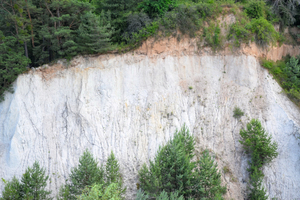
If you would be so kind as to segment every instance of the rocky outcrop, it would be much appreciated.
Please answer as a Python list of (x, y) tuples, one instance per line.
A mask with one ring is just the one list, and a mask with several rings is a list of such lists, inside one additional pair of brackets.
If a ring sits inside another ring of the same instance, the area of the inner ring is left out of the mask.
[[(213, 153), (219, 165), (223, 180), (228, 189), (226, 197), (234, 199), (243, 199), (248, 178), (247, 167), (248, 158), (239, 143), (239, 130), (254, 117), (259, 119), (278, 144), (279, 156), (268, 166), (264, 167), (265, 177), (264, 183), (270, 198), (287, 199), (295, 199), (300, 197), (300, 132), (299, 109), (285, 96), (277, 83), (267, 71), (261, 67), (257, 59), (260, 55), (277, 60), (288, 52), (296, 54), (300, 50), (285, 46), (274, 48), (269, 51), (256, 49), (252, 46), (245, 47), (233, 53), (229, 48), (215, 54), (208, 49), (198, 49), (192, 40), (184, 40), (179, 43), (172, 40), (149, 42), (138, 50), (121, 55), (110, 54), (91, 57), (77, 57), (69, 63), (59, 63), (53, 66), (45, 66), (21, 75), (14, 84), (15, 93), (6, 95), (5, 101), (0, 104), (0, 177), (10, 179), (15, 173), (18, 177), (37, 159), (47, 170), (47, 174), (52, 178), (49, 187), (55, 194), (68, 175), (72, 167), (76, 165), (81, 154), (87, 147), (97, 158), (101, 164), (112, 150), (120, 162), (127, 191), (127, 199), (133, 199), (138, 181), (137, 173), (143, 163), (154, 157), (158, 148), (173, 136), (174, 131), (185, 123), (196, 139), (198, 153), (207, 148)], [(233, 110), (236, 105), (246, 113), (240, 120), (233, 118)]]

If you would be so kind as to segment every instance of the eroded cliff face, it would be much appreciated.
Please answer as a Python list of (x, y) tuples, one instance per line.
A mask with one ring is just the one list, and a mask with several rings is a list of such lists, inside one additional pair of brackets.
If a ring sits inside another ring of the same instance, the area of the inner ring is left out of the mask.
[[(300, 114), (299, 109), (280, 91), (282, 90), (265, 69), (260, 66), (257, 57), (264, 56), (275, 60), (288, 53), (299, 54), (298, 49), (287, 46), (277, 47), (270, 50), (260, 50), (254, 46), (245, 47), (233, 53), (229, 48), (215, 54), (207, 49), (198, 49), (192, 41), (165, 41), (147, 43), (136, 51), (121, 55), (103, 55), (95, 57), (79, 57), (64, 65), (45, 66), (20, 76), (14, 84), (15, 93), (6, 95), (6, 100), (0, 104), (0, 176), (8, 180), (15, 174), (19, 177), (36, 159), (47, 169), (47, 173), (51, 178), (49, 189), (56, 193), (61, 185), (68, 176), (70, 169), (76, 165), (81, 154), (87, 147), (101, 163), (106, 159), (112, 150), (119, 160), (127, 189), (127, 199), (134, 199), (138, 178), (137, 173), (143, 163), (154, 157), (158, 148), (172, 137), (173, 133), (185, 123), (197, 140), (197, 153), (208, 147), (215, 156), (222, 174), (223, 183), (228, 185), (227, 198), (240, 199), (244, 198), (248, 174), (246, 170), (248, 159), (239, 142), (239, 130), (254, 117), (259, 119), (278, 144), (279, 156), (268, 166), (264, 168), (265, 176), (265, 186), (270, 198), (287, 199), (295, 199), (300, 197), (300, 142), (299, 138)], [(234, 106), (240, 107), (245, 113), (240, 121), (232, 117)], [(230, 170), (223, 172), (224, 166)]]

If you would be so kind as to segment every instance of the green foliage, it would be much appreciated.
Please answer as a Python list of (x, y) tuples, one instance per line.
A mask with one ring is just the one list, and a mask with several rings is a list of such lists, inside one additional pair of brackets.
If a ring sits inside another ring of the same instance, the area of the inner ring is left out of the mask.
[(163, 191), (164, 192), (161, 192), (159, 196), (155, 199), (158, 200), (184, 200), (184, 197), (183, 196), (179, 196), (178, 192), (174, 191), (176, 192), (172, 192), (169, 196), (167, 192)]
[(247, 130), (241, 129), (240, 134), (242, 138), (240, 141), (246, 151), (251, 157), (250, 166), (248, 170), (250, 173), (250, 181), (248, 189), (249, 189), (249, 199), (256, 199), (258, 200), (263, 199), (268, 199), (265, 189), (262, 186), (262, 181), (264, 176), (262, 172), (262, 167), (266, 164), (270, 163), (272, 160), (278, 156), (277, 147), (277, 143), (271, 141), (271, 137), (266, 133), (260, 122), (256, 119), (252, 119), (247, 125)]
[(228, 36), (228, 39), (234, 39), (234, 46), (235, 46), (239, 47), (241, 43), (248, 43), (252, 36), (250, 29), (249, 31), (249, 25), (244, 18), (242, 20), (231, 25)]
[(124, 33), (127, 27), (127, 19), (130, 14), (138, 9), (137, 7), (141, 0), (103, 0), (101, 8), (101, 11), (100, 9), (95, 13), (99, 15), (103, 8), (104, 12), (109, 12), (111, 17), (110, 19), (110, 23), (111, 25), (114, 29), (115, 30), (112, 36), (111, 40), (116, 43), (121, 43), (123, 40), (122, 36)]
[[(91, 53), (89, 54), (103, 52), (109, 50), (111, 50), (111, 45), (110, 38), (113, 31), (109, 29), (111, 28), (109, 22), (106, 24), (101, 23), (101, 21), (106, 21), (107, 19), (104, 14), (104, 13), (99, 17), (94, 14), (90, 12), (87, 12), (87, 13), (81, 16), (81, 21), (80, 25), (77, 30), (78, 34), (78, 42), (77, 42), (79, 46), (78, 48), (80, 53)], [(101, 16), (101, 20), (100, 22), (100, 18)]]
[(61, 199), (75, 199), (76, 195), (80, 195), (85, 187), (90, 186), (94, 184), (103, 184), (104, 182), (103, 178), (104, 176), (104, 171), (102, 167), (98, 167), (98, 162), (96, 161), (88, 150), (86, 150), (81, 157), (80, 157), (78, 166), (73, 168), (71, 171), (70, 178), (69, 176), (69, 181), (66, 185), (61, 188), (60, 195), (59, 195)]
[(197, 199), (213, 199), (217, 196), (220, 196), (226, 193), (226, 187), (222, 186), (221, 185), (221, 174), (218, 172), (217, 165), (209, 154), (209, 150), (204, 150), (202, 158), (201, 156), (198, 162), (197, 161), (196, 176), (197, 178), (195, 182), (196, 191), (197, 191), (194, 196)]
[(26, 71), (26, 67), (30, 62), (30, 61), (24, 54), (24, 50), (23, 46), (20, 46), (20, 44), (17, 38), (12, 36), (7, 36), (6, 38), (0, 30), (0, 78), (1, 76), (0, 83), (0, 102), (4, 100), (4, 92), (6, 91), (13, 92), (12, 83), (17, 79), (18, 75)]
[(268, 69), (272, 69), (273, 67), (273, 61), (263, 60), (262, 62), (262, 66)]
[(237, 119), (244, 115), (244, 113), (239, 107), (235, 107), (233, 111), (234, 115), (232, 116)]
[(269, 3), (272, 9), (272, 12), (279, 18), (282, 25), (292, 25), (294, 22), (295, 24), (296, 19), (295, 17), (297, 16), (299, 12), (298, 8), (299, 2), (298, 0), (268, 0), (267, 2)]
[(21, 179), (21, 183), (15, 176), (11, 181), (6, 182), (5, 180), (5, 187), (3, 191), (2, 190), (2, 195), (1, 200), (19, 200), (23, 199), (38, 200), (42, 199), (46, 200), (50, 200), (53, 199), (49, 197), (51, 193), (50, 191), (45, 190), (46, 186), (47, 186), (48, 176), (44, 175), (46, 174), (45, 169), (40, 167), (39, 163), (36, 161), (33, 165), (32, 167), (28, 167), (23, 175)]
[(88, 187), (86, 187), (83, 191), (82, 195), (78, 196), (77, 199), (80, 200), (122, 200), (122, 195), (121, 197), (122, 192), (119, 187), (117, 183), (112, 183), (105, 187), (104, 185), (100, 185), (98, 184)]
[(274, 45), (280, 38), (280, 34), (275, 31), (274, 27), (270, 22), (265, 19), (261, 17), (257, 19), (256, 18), (252, 19), (248, 24), (246, 20), (242, 20), (233, 24), (230, 28), (228, 39), (235, 39), (235, 46), (239, 46), (241, 42), (245, 42), (249, 41), (252, 37), (255, 37), (255, 40), (257, 44), (264, 47), (265, 46), (269, 45), (270, 43)]
[(272, 73), (275, 78), (284, 89), (290, 99), (299, 106), (300, 104), (300, 70), (299, 59), (295, 57), (289, 57), (291, 58), (287, 58), (280, 61), (275, 62), (267, 60), (262, 60), (262, 66), (266, 68)]
[(137, 192), (135, 200), (145, 200), (149, 199), (149, 195), (145, 194), (140, 188)]
[(26, 199), (36, 200), (45, 199), (53, 199), (48, 196), (52, 193), (50, 191), (46, 191), (45, 189), (47, 185), (47, 182), (49, 177), (45, 175), (46, 171), (45, 169), (40, 167), (39, 163), (36, 161), (31, 168), (29, 167), (22, 176), (21, 183), (22, 192), (21, 193), (23, 198)]
[(271, 137), (267, 134), (265, 130), (257, 119), (252, 119), (247, 125), (247, 130), (242, 129), (240, 132), (242, 139), (240, 142), (244, 147), (247, 153), (251, 155), (252, 160), (251, 161), (252, 165), (258, 168), (259, 170), (264, 165), (270, 162), (275, 158), (278, 156), (277, 147), (277, 143), (271, 141)]
[(21, 192), (22, 188), (21, 184), (18, 179), (14, 176), (11, 181), (6, 182), (4, 179), (5, 186), (3, 191), (2, 192), (2, 198), (1, 196), (0, 200), (20, 200), (22, 199), (22, 195)]
[(221, 46), (221, 44), (222, 40), (220, 35), (221, 31), (221, 28), (220, 30), (219, 25), (216, 25), (213, 23), (212, 22), (208, 28), (204, 27), (203, 32), (203, 36), (205, 39), (205, 43), (206, 41), (207, 45), (211, 46), (213, 50), (215, 50)]
[(103, 166), (98, 167), (98, 162), (94, 159), (91, 153), (86, 149), (82, 156), (80, 157), (78, 166), (73, 168), (70, 175), (69, 179), (66, 185), (61, 187), (59, 194), (58, 199), (66, 200), (79, 198), (80, 199), (93, 199), (97, 194), (99, 197), (99, 199), (109, 199), (110, 197), (121, 198), (124, 193), (126, 189), (123, 186), (122, 176), (121, 175), (118, 162), (112, 152), (109, 157), (105, 167), (105, 171)]
[(139, 6), (139, 8), (143, 10), (146, 13), (153, 18), (158, 16), (162, 16), (165, 12), (175, 7), (176, 7), (176, 0), (144, 0)]
[(261, 17), (261, 18), (256, 19), (252, 19), (250, 26), (250, 30), (255, 34), (256, 43), (259, 45), (264, 46), (271, 44), (270, 43), (274, 44), (278, 39), (279, 35), (278, 34), (275, 30), (273, 25), (265, 19)]
[(245, 11), (247, 15), (251, 18), (255, 18), (257, 19), (262, 17), (264, 18), (266, 14), (265, 13), (265, 1), (257, 0), (253, 0), (249, 2), (247, 6), (245, 6)]
[(144, 164), (142, 168), (139, 172), (140, 187), (149, 195), (153, 197), (158, 197), (162, 195), (166, 198), (171, 196), (172, 193), (177, 192), (179, 196), (183, 196), (185, 198), (192, 197), (203, 198), (207, 196), (213, 197), (218, 193), (222, 194), (225, 192), (224, 188), (219, 185), (221, 182), (220, 175), (217, 171), (216, 165), (213, 162), (207, 152), (198, 162), (191, 161), (194, 156), (194, 148), (195, 142), (193, 137), (189, 133), (185, 126), (181, 130), (176, 132), (173, 139), (169, 141), (166, 145), (160, 148), (154, 160), (150, 162), (149, 168)]
[(264, 175), (263, 174), (261, 170), (257, 169), (257, 167), (254, 167), (253, 171), (250, 175), (250, 181), (248, 189), (249, 189), (249, 196), (248, 194), (249, 199), (254, 200), (267, 200), (268, 198), (267, 194), (266, 196), (266, 191), (263, 187), (262, 183)]
[(106, 181), (105, 185), (109, 185), (113, 183), (115, 183), (118, 187), (118, 192), (119, 190), (121, 194), (124, 194), (126, 190), (126, 188), (123, 188), (123, 181), (122, 176), (120, 172), (120, 169), (119, 164), (112, 151), (111, 153), (107, 160), (105, 168), (105, 181)]

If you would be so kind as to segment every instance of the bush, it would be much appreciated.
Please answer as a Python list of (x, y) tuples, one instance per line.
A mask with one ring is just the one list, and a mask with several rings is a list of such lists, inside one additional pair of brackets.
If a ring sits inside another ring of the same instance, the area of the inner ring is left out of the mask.
[(212, 22), (208, 28), (204, 27), (203, 32), (203, 36), (205, 39), (206, 44), (212, 47), (213, 50), (217, 50), (217, 48), (221, 47), (222, 39), (220, 34), (221, 32), (221, 28), (220, 30), (219, 25), (216, 25), (214, 24)]
[(279, 35), (275, 30), (273, 25), (265, 19), (261, 17), (261, 18), (256, 19), (252, 19), (252, 20), (249, 27), (253, 34), (254, 33), (255, 35), (256, 43), (261, 46), (266, 46), (270, 44), (270, 43), (275, 44), (275, 43), (279, 37)]
[(244, 43), (249, 42), (250, 38), (251, 40), (252, 35), (251, 31), (249, 29), (249, 23), (247, 23), (245, 19), (242, 19), (242, 20), (231, 25), (228, 36), (228, 39), (234, 39), (234, 46), (239, 47), (242, 42)]
[(127, 23), (128, 25), (123, 36), (125, 40), (130, 41), (132, 38), (134, 33), (137, 33), (145, 27), (149, 26), (151, 24), (151, 20), (146, 13), (140, 12), (142, 13), (137, 13), (129, 15), (127, 18)]
[(86, 187), (83, 191), (82, 195), (78, 196), (77, 199), (80, 200), (122, 200), (122, 192), (119, 187), (117, 183), (112, 183), (106, 187), (103, 185), (99, 185), (97, 184), (90, 187)]
[(176, 7), (176, 0), (146, 0), (142, 2), (139, 7), (141, 9), (146, 13), (153, 18), (158, 16), (162, 16), (165, 12), (175, 7)]
[(262, 17), (265, 18), (265, 2), (263, 1), (257, 0), (259, 1), (255, 0), (253, 0), (249, 2), (247, 6), (245, 6), (245, 11), (248, 17), (249, 16), (251, 18), (255, 18), (257, 19)]
[(236, 107), (235, 106), (233, 113), (234, 113), (233, 117), (237, 119), (244, 115), (244, 111), (243, 113), (242, 110), (240, 108)]
[(273, 67), (273, 62), (268, 60), (262, 60), (262, 66), (268, 69), (272, 69)]

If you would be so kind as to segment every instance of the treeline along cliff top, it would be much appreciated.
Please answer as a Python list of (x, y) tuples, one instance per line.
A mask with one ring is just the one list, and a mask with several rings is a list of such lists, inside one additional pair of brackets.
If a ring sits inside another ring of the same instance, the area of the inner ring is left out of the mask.
[[(266, 1), (262, 0), (240, 1), (227, 0), (223, 1), (211, 0), (0, 0), (0, 100), (4, 100), (4, 91), (12, 91), (11, 85), (20, 73), (24, 73), (29, 67), (36, 67), (62, 58), (69, 59), (77, 55), (104, 53), (111, 50), (126, 51), (137, 47), (145, 40), (150, 37), (162, 37), (173, 36), (180, 40), (182, 35), (198, 38), (200, 45), (209, 46), (214, 50), (220, 49), (225, 40), (232, 41), (232, 46), (238, 46), (242, 43), (252, 41), (262, 46), (292, 41), (286, 41), (282, 31), (286, 26), (297, 26), (300, 22), (299, 15), (300, 11), (299, 0), (274, 0)], [(220, 23), (216, 18), (233, 13), (237, 19), (235, 23), (229, 25)], [(221, 35), (222, 26), (229, 26), (227, 36)], [(280, 31), (275, 31), (274, 24), (280, 24)], [(296, 42), (299, 35), (295, 34), (292, 42)]]

